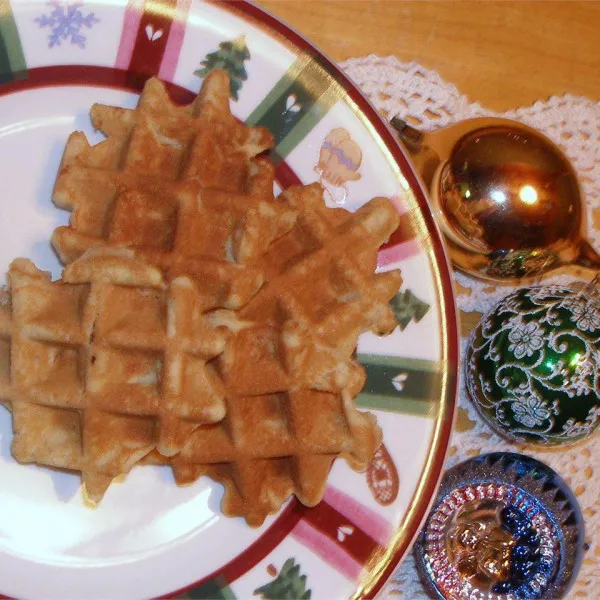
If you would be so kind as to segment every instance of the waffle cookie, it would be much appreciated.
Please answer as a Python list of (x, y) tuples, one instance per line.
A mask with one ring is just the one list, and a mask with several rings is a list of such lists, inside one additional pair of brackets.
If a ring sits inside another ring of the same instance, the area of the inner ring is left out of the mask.
[(374, 275), (377, 250), (398, 225), (398, 214), (386, 199), (375, 199), (354, 213), (325, 209), (320, 185), (293, 188), (280, 195), (279, 204), (286, 210), (290, 208), (299, 212), (295, 227), (272, 245), (262, 261), (269, 279), (249, 303), (237, 313), (217, 312), (210, 317), (231, 330), (232, 337), (217, 360), (226, 390), (226, 416), (219, 424), (197, 427), (173, 462), (177, 482), (186, 484), (205, 473), (226, 486), (223, 508), (224, 514), (244, 516), (252, 526), (261, 524), (268, 513), (276, 512), (284, 501), (294, 494), (307, 506), (321, 501), (331, 465), (336, 456), (345, 456), (352, 467), (362, 471), (381, 442), (381, 434), (373, 415), (357, 411), (352, 401), (364, 384), (364, 370), (352, 357), (360, 333), (368, 329), (380, 334), (391, 332), (397, 324), (388, 304), (402, 283), (398, 271)]
[(69, 225), (56, 230), (51, 241), (66, 266), (61, 281), (55, 282), (24, 258), (14, 261), (9, 271), (10, 294), (0, 298), (0, 399), (13, 413), (13, 455), (20, 461), (81, 471), (88, 498), (99, 502), (113, 478), (128, 472), (135, 464), (171, 464), (178, 484), (188, 484), (204, 473), (225, 486), (223, 512), (257, 526), (293, 494), (309, 506), (321, 501), (332, 462), (341, 455), (354, 469), (363, 470), (382, 441), (375, 417), (356, 409), (354, 399), (364, 384), (364, 370), (353, 358), (359, 335), (366, 330), (382, 336), (397, 326), (388, 303), (401, 285), (400, 272), (375, 273), (378, 249), (398, 226), (399, 217), (390, 201), (376, 198), (354, 213), (325, 207), (321, 185), (295, 187), (273, 198), (273, 165), (259, 155), (273, 146), (272, 136), (263, 128), (246, 127), (234, 120), (229, 108), (229, 81), (224, 71), (209, 73), (196, 100), (188, 106), (174, 106), (160, 82), (148, 80), (136, 110), (94, 105), (91, 122), (108, 137), (93, 147), (80, 132), (69, 136), (53, 194), (54, 203), (73, 212)]
[(63, 263), (69, 264), (90, 248), (107, 245), (129, 247), (140, 257), (168, 272), (170, 277), (182, 273), (197, 279), (228, 307), (238, 307), (259, 288), (262, 282), (260, 270), (239, 267), (263, 253), (271, 242), (294, 226), (294, 211), (272, 211), (274, 168), (268, 160), (256, 156), (273, 146), (272, 135), (264, 128), (246, 127), (235, 120), (229, 109), (229, 79), (223, 71), (215, 71), (207, 76), (196, 100), (188, 106), (177, 106), (171, 102), (162, 83), (155, 79), (147, 81), (136, 110), (96, 105), (91, 110), (92, 124), (108, 138), (91, 147), (82, 133), (73, 133), (68, 140), (53, 193), (55, 205), (72, 211), (70, 225), (56, 229), (51, 240)]
[(357, 410), (349, 394), (336, 394), (306, 390), (249, 397), (233, 398), (227, 402), (227, 416), (221, 423), (197, 428), (183, 451), (171, 460), (177, 484), (189, 484), (202, 475), (206, 475), (226, 486), (221, 508), (226, 516), (243, 516), (250, 525), (255, 526), (262, 524), (266, 516), (277, 511), (285, 500), (294, 494), (304, 505), (313, 506), (322, 499), (331, 466), (336, 457), (344, 456), (355, 470), (364, 470), (373, 454), (381, 443), (381, 431), (374, 416)]
[(165, 455), (177, 453), (197, 425), (222, 420), (225, 411), (223, 383), (209, 361), (223, 351), (227, 333), (207, 322), (202, 311), (211, 304), (186, 277), (177, 277), (166, 287), (159, 270), (135, 258), (130, 251), (117, 249), (91, 250), (64, 270), (62, 281), (50, 282), (49, 276), (24, 259), (14, 260), (9, 270), (10, 304), (5, 303), (0, 310), (0, 336), (3, 348), (11, 350), (3, 354), (0, 396), (9, 401), (13, 416), (14, 442), (11, 450), (18, 461), (81, 471), (89, 500), (98, 501), (114, 477), (129, 471), (133, 465), (157, 447)]
[(369, 329), (378, 335), (389, 334), (398, 324), (388, 303), (398, 290), (402, 281), (399, 270), (375, 274), (378, 250), (399, 225), (400, 217), (391, 202), (385, 198), (374, 198), (354, 213), (326, 207), (321, 184), (315, 184), (289, 188), (277, 198), (277, 207), (297, 214), (294, 227), (274, 241), (256, 263), (264, 274), (266, 283), (248, 306), (242, 310), (241, 315), (256, 320), (267, 319), (270, 323), (276, 317), (272, 310), (273, 299), (293, 296), (296, 305), (301, 306), (312, 328), (332, 347), (341, 347), (348, 355), (354, 350), (360, 333)]

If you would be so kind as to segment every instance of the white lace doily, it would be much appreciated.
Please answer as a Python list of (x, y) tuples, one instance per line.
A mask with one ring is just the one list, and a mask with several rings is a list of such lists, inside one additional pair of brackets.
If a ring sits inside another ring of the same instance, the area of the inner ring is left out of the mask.
[[(562, 147), (575, 166), (581, 181), (587, 206), (588, 226), (587, 239), (600, 250), (600, 103), (568, 94), (503, 113), (496, 113), (470, 101), (452, 85), (442, 80), (438, 74), (415, 63), (402, 63), (393, 57), (382, 58), (371, 54), (367, 57), (346, 60), (341, 66), (385, 117), (400, 116), (423, 130), (438, 128), (471, 117), (487, 115), (496, 115), (519, 120), (540, 130)], [(600, 433), (570, 450), (536, 450), (510, 443), (494, 434), (480, 419), (466, 397), (461, 373), (458, 419), (447, 461), (447, 467), (474, 455), (501, 450), (511, 450), (535, 456), (552, 467), (569, 483), (578, 499), (585, 517), (587, 550), (578, 578), (569, 595), (569, 599), (600, 598), (600, 467), (596, 457), (600, 456)], [(492, 288), (487, 284), (456, 273), (458, 309), (465, 312), (486, 312), (513, 288), (499, 286)], [(415, 600), (427, 598), (418, 578), (411, 554), (382, 592), (383, 599), (404, 598)], [(547, 282), (565, 279), (563, 277), (547, 278)], [(463, 353), (466, 342), (463, 338)]]

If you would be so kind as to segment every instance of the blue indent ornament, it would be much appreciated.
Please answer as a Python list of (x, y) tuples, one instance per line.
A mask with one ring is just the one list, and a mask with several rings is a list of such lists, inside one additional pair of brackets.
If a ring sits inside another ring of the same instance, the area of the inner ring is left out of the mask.
[(510, 453), (492, 453), (468, 460), (449, 470), (444, 477), (435, 504), (414, 549), (417, 568), (424, 584), (433, 597), (444, 600), (467, 598), (471, 600), (530, 600), (563, 598), (576, 576), (583, 555), (584, 529), (582, 515), (576, 500), (564, 481), (546, 465), (527, 456)]

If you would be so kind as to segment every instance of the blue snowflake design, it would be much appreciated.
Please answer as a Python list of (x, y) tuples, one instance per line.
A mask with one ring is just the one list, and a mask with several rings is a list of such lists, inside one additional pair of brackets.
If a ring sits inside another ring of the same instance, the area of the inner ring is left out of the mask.
[(49, 48), (61, 45), (63, 41), (70, 40), (72, 44), (84, 50), (87, 39), (81, 30), (86, 28), (91, 29), (94, 25), (100, 21), (94, 13), (84, 14), (81, 9), (83, 5), (82, 3), (64, 4), (56, 1), (48, 3), (53, 9), (49, 15), (43, 15), (35, 19), (35, 22), (39, 24), (40, 28), (49, 28), (51, 31), (48, 37), (49, 43)]

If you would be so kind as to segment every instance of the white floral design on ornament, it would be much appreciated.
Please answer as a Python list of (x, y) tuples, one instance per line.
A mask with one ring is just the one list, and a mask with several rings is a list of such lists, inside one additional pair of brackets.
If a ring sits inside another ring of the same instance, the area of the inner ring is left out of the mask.
[(522, 325), (516, 326), (509, 334), (508, 338), (511, 343), (508, 348), (509, 351), (514, 353), (515, 357), (519, 359), (525, 356), (531, 357), (534, 352), (540, 349), (543, 344), (543, 331), (537, 323), (532, 322)]
[(585, 423), (577, 422), (572, 418), (568, 419), (563, 426), (563, 432), (565, 436), (573, 438), (578, 437), (587, 437), (596, 429), (598, 421), (600, 420), (600, 407), (596, 406), (591, 408), (586, 418)]
[(593, 382), (594, 368), (591, 358), (585, 355), (583, 359), (577, 362), (575, 370), (569, 378), (567, 369), (563, 369), (562, 373), (564, 377), (563, 389), (570, 397), (583, 395), (591, 393), (593, 389)]
[(512, 402), (511, 406), (515, 420), (522, 424), (529, 429), (543, 424), (551, 416), (552, 412), (547, 402), (533, 394), (526, 396), (522, 396)]
[(514, 296), (508, 296), (502, 300), (498, 307), (502, 312), (506, 312), (515, 314), (519, 314), (521, 311), (521, 298)]
[(593, 331), (600, 328), (600, 313), (595, 305), (585, 298), (577, 298), (569, 301), (570, 302), (565, 302), (565, 306), (572, 312), (573, 316), (571, 320), (575, 322), (577, 328), (583, 331)]

